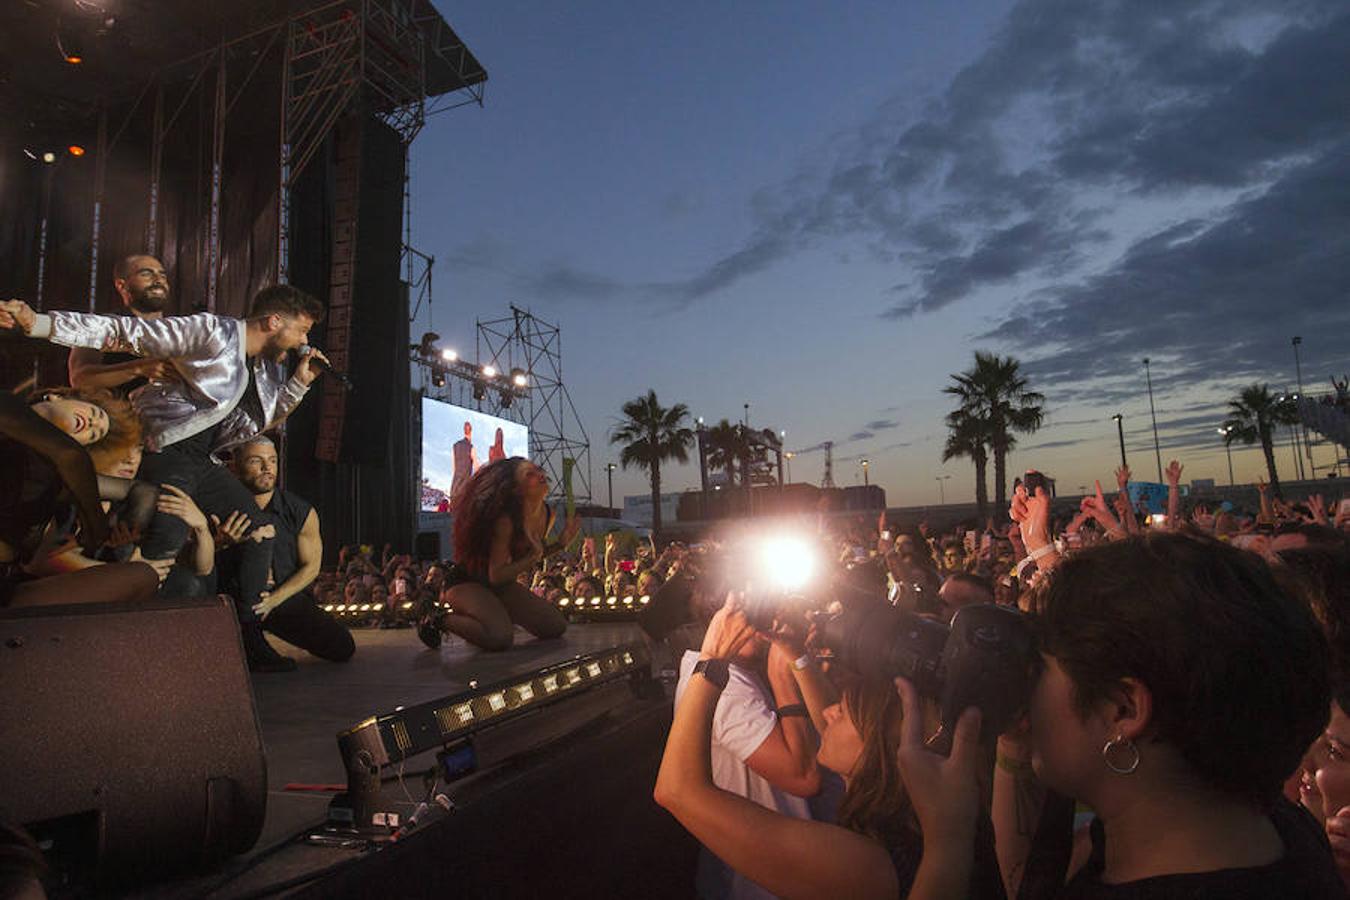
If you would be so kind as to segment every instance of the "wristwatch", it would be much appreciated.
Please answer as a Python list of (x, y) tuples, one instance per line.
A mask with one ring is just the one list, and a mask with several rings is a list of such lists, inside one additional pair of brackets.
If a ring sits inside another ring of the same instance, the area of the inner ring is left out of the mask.
[(720, 690), (726, 689), (729, 679), (729, 661), (725, 659), (708, 658), (699, 660), (694, 667), (693, 674), (701, 674)]

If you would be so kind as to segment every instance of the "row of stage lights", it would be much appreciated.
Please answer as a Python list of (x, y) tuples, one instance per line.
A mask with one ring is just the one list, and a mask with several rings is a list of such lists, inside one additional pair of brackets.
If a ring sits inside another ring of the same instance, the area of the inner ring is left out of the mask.
[[(559, 597), (554, 603), (561, 611), (594, 614), (630, 613), (651, 603), (650, 595), (628, 596)], [(323, 610), (341, 617), (357, 619), (383, 613), (386, 608), (386, 603), (323, 604)], [(415, 605), (410, 601), (388, 603), (389, 612), (407, 615)], [(450, 608), (438, 602), (433, 605), (437, 608)]]
[(530, 385), (527, 371), (516, 366), (504, 375), (492, 362), (480, 367), (461, 359), (454, 349), (437, 347), (440, 336), (433, 332), (426, 332), (420, 342), (412, 348), (423, 364), (430, 368), (432, 386), (439, 388), (445, 386), (448, 375), (452, 374), (472, 382), (474, 400), (482, 401), (490, 389), (497, 389), (502, 408), (509, 408), (517, 397), (522, 397)]

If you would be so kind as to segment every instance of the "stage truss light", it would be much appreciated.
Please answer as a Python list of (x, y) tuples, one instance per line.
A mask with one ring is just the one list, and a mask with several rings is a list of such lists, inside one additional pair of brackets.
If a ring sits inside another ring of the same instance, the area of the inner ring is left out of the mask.
[(522, 369), (514, 367), (511, 371), (511, 381), (514, 386), (518, 388), (525, 388), (528, 383), (527, 373)]
[(492, 379), (496, 377), (499, 372), (493, 364), (487, 364), (482, 367), (482, 375), (487, 379)]
[(499, 392), (499, 400), (500, 406), (504, 409), (510, 408), (514, 400), (514, 396), (510, 390), (504, 389)]
[(53, 151), (46, 151), (40, 156), (43, 162), (50, 165), (56, 162), (57, 156)]
[(76, 144), (68, 145), (67, 152), (74, 157), (82, 157), (87, 152), (83, 146)]
[(440, 354), (442, 359), (447, 362), (454, 362), (458, 360), (458, 355), (456, 351), (452, 349), (443, 349)]
[(486, 398), (487, 390), (486, 384), (481, 379), (476, 379), (473, 383), (473, 398), (477, 401), (481, 401)]
[(432, 371), (432, 385), (437, 388), (445, 387), (446, 382), (446, 371), (439, 367), (434, 367)]

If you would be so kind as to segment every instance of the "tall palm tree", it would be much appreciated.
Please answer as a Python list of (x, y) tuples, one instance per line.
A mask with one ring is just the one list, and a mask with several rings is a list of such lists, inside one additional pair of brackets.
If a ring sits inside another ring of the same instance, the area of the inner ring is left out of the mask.
[(1006, 463), (1007, 455), (1017, 444), (1015, 433), (1029, 434), (1039, 429), (1044, 421), (1044, 395), (1028, 389), (1028, 381), (1020, 372), (1020, 362), (1014, 358), (976, 351), (974, 368), (951, 376), (955, 383), (943, 391), (959, 398), (960, 409), (984, 423), (988, 449), (994, 460), (995, 502), (999, 508), (1005, 507), (1007, 482)]
[(695, 440), (694, 432), (686, 423), (689, 417), (688, 408), (679, 402), (667, 409), (660, 404), (654, 391), (649, 389), (647, 393), (623, 404), (621, 408), (622, 417), (611, 435), (610, 443), (623, 445), (620, 457), (622, 468), (636, 466), (648, 473), (651, 486), (653, 513), (653, 534), (658, 536), (661, 528), (661, 464), (669, 459), (682, 463), (688, 462), (688, 450)]
[(1242, 389), (1237, 397), (1229, 402), (1228, 418), (1224, 424), (1225, 432), (1225, 443), (1229, 445), (1238, 441), (1247, 445), (1260, 442), (1266, 462), (1270, 485), (1277, 497), (1282, 497), (1274, 455), (1274, 439), (1275, 429), (1278, 425), (1296, 423), (1296, 415), (1291, 404), (1282, 397), (1277, 397), (1270, 392), (1268, 384), (1254, 383)]
[(745, 455), (743, 436), (740, 427), (731, 423), (725, 418), (707, 430), (705, 437), (708, 464), (711, 468), (720, 469), (726, 474), (728, 490), (736, 486), (736, 472), (737, 464)]
[(969, 457), (974, 462), (976, 478), (976, 500), (979, 519), (983, 519), (986, 515), (988, 500), (987, 484), (988, 436), (985, 422), (963, 409), (956, 409), (945, 418), (949, 431), (942, 457), (943, 462), (962, 457)]

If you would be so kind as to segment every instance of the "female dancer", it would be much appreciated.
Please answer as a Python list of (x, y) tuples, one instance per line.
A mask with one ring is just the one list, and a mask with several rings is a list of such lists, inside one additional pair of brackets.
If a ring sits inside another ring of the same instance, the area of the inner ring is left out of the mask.
[(567, 546), (578, 533), (580, 521), (569, 517), (557, 543), (544, 544), (554, 518), (545, 501), (550, 485), (542, 469), (525, 458), (513, 457), (489, 464), (474, 474), (454, 501), (453, 543), (456, 563), (451, 569), (442, 598), (442, 608), (429, 610), (419, 625), (418, 635), (431, 649), (439, 646), (443, 632), (449, 631), (482, 648), (497, 651), (511, 647), (516, 624), (542, 639), (560, 637), (567, 625), (561, 613), (518, 581), (519, 575), (531, 573), (537, 563), (551, 553)]

